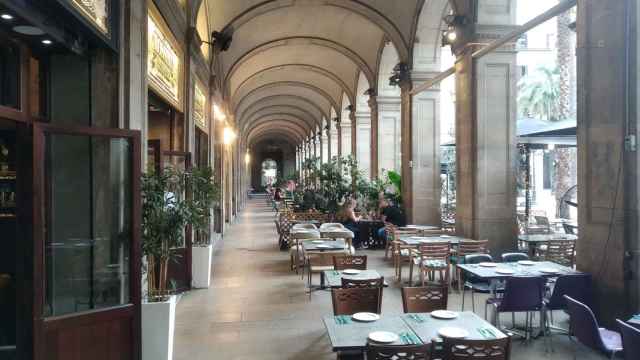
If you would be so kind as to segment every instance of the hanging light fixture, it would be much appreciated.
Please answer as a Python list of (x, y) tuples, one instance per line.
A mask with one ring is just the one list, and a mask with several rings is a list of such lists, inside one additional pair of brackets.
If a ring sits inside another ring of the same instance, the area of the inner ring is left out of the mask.
[(237, 135), (234, 130), (230, 127), (226, 126), (223, 130), (223, 142), (225, 145), (229, 145), (233, 143), (237, 137)]
[(249, 152), (247, 151), (245, 155), (245, 162), (248, 166), (250, 164), (251, 160), (251, 156)]
[(446, 46), (455, 44), (459, 40), (460, 36), (460, 29), (471, 22), (469, 20), (466, 16), (456, 15), (452, 13), (444, 17), (444, 21), (447, 25), (447, 29), (442, 31), (442, 46)]

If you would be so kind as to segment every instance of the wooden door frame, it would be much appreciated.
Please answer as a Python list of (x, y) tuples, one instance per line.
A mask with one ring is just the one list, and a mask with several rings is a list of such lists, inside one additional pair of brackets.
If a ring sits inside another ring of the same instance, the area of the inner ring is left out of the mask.
[[(45, 331), (70, 326), (77, 326), (103, 320), (129, 317), (133, 318), (132, 338), (132, 358), (136, 360), (141, 359), (141, 212), (140, 179), (141, 165), (141, 136), (139, 131), (131, 130), (77, 126), (59, 126), (35, 122), (32, 126), (33, 145), (32, 161), (33, 179), (31, 216), (33, 220), (33, 301), (32, 307), (33, 331), (33, 360), (45, 360)], [(44, 262), (45, 230), (45, 214), (43, 208), (46, 193), (45, 184), (45, 168), (44, 164), (45, 148), (45, 133), (84, 136), (92, 136), (112, 138), (125, 138), (130, 140), (132, 145), (131, 163), (132, 179), (132, 205), (131, 214), (132, 218), (131, 227), (132, 232), (129, 269), (130, 277), (129, 290), (130, 298), (128, 304), (52, 317), (44, 317), (45, 274), (46, 268)], [(62, 319), (65, 323), (61, 324)]]

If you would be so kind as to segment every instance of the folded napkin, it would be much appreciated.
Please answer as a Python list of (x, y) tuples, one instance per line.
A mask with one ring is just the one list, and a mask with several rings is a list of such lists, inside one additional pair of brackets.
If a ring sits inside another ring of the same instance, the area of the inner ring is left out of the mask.
[(633, 315), (631, 319), (636, 321), (640, 321), (640, 314), (635, 314), (637, 315)]
[(424, 317), (422, 315), (416, 314), (408, 314), (408, 317), (414, 321), (418, 323), (422, 323), (426, 321)]
[(346, 315), (340, 315), (334, 317), (336, 324), (340, 325), (347, 324), (351, 323), (351, 317)]
[(404, 332), (399, 335), (401, 341), (403, 345), (420, 345), (423, 343), (422, 342), (419, 337), (417, 337), (414, 333), (410, 332)]
[(477, 331), (486, 339), (496, 339), (497, 337), (493, 329), (489, 328), (478, 328)]

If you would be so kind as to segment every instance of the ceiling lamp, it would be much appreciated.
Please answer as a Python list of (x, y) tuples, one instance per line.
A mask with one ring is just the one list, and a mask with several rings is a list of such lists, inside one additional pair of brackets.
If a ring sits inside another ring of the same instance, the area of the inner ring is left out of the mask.
[(223, 142), (225, 145), (229, 145), (233, 143), (237, 137), (237, 135), (234, 130), (230, 127), (225, 127), (223, 130)]
[(1, 18), (4, 20), (12, 20), (14, 17), (13, 16), (9, 14), (4, 13), (0, 15), (0, 19)]
[(251, 158), (250, 153), (247, 151), (245, 155), (245, 162), (247, 165), (250, 164)]

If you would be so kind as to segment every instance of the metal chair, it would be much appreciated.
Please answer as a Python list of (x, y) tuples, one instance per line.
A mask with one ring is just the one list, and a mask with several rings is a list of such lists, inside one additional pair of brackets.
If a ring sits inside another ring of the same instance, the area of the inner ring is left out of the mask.
[(619, 333), (600, 327), (591, 309), (586, 305), (570, 297), (565, 295), (567, 304), (567, 308), (570, 318), (570, 331), (569, 338), (573, 341), (572, 335), (582, 344), (592, 349), (606, 353), (613, 359), (617, 353), (623, 351), (621, 335)]
[(386, 345), (368, 344), (366, 352), (367, 354), (367, 360), (426, 360), (430, 359), (431, 346), (430, 344), (422, 345)]
[(532, 322), (533, 319), (532, 312), (539, 312), (541, 328), (544, 323), (544, 309), (543, 298), (546, 281), (543, 277), (511, 277), (506, 279), (504, 291), (502, 298), (498, 298), (488, 299), (486, 304), (494, 307), (494, 316), (493, 323), (500, 328), (500, 313), (508, 312), (512, 313), (521, 312), (526, 312), (525, 330), (524, 333), (519, 335), (529, 340), (533, 327)]
[(432, 286), (418, 287), (405, 287), (401, 288), (403, 304), (403, 309), (405, 313), (422, 313), (431, 312), (437, 310), (446, 310), (448, 301), (448, 287), (443, 285), (430, 285)]
[(544, 299), (546, 316), (549, 328), (568, 334), (568, 330), (553, 326), (553, 311), (562, 310), (567, 310), (567, 304), (564, 295), (568, 296), (588, 306), (592, 305), (592, 280), (590, 274), (575, 274), (571, 275), (564, 275), (560, 276), (556, 279), (554, 288), (550, 296)]
[(467, 360), (471, 359), (478, 360), (510, 360), (511, 340), (510, 336), (505, 338), (489, 340), (472, 340), (445, 338), (443, 348), (444, 359), (449, 360)]
[(515, 253), (505, 253), (501, 255), (501, 259), (503, 263), (511, 263), (520, 261), (529, 260), (529, 256), (528, 255), (524, 253), (517, 252)]
[(616, 320), (620, 328), (622, 340), (623, 348), (624, 360), (635, 360), (640, 359), (640, 329), (635, 328), (624, 322), (616, 318)]
[(368, 312), (381, 314), (382, 288), (350, 288), (348, 289), (332, 289), (332, 301), (334, 316), (341, 315), (352, 315), (359, 312)]
[[(463, 283), (462, 290), (462, 309), (464, 312), (466, 289), (471, 290), (472, 304), (472, 309), (475, 313), (475, 293), (488, 294), (492, 292), (492, 284), (488, 281), (471, 276), (460, 276), (460, 282)], [(488, 254), (472, 254), (467, 256), (466, 254), (464, 262), (466, 264), (477, 264), (485, 262), (493, 262), (492, 256)], [(504, 289), (498, 288), (494, 292), (500, 292)], [(485, 306), (485, 319), (487, 316), (487, 306)]]
[(367, 255), (355, 256), (346, 255), (344, 256), (334, 256), (333, 258), (334, 270), (344, 270), (348, 269), (365, 270), (367, 269)]
[(382, 277), (371, 279), (350, 279), (342, 277), (341, 280), (341, 288), (378, 288), (382, 289), (384, 286), (384, 277)]

